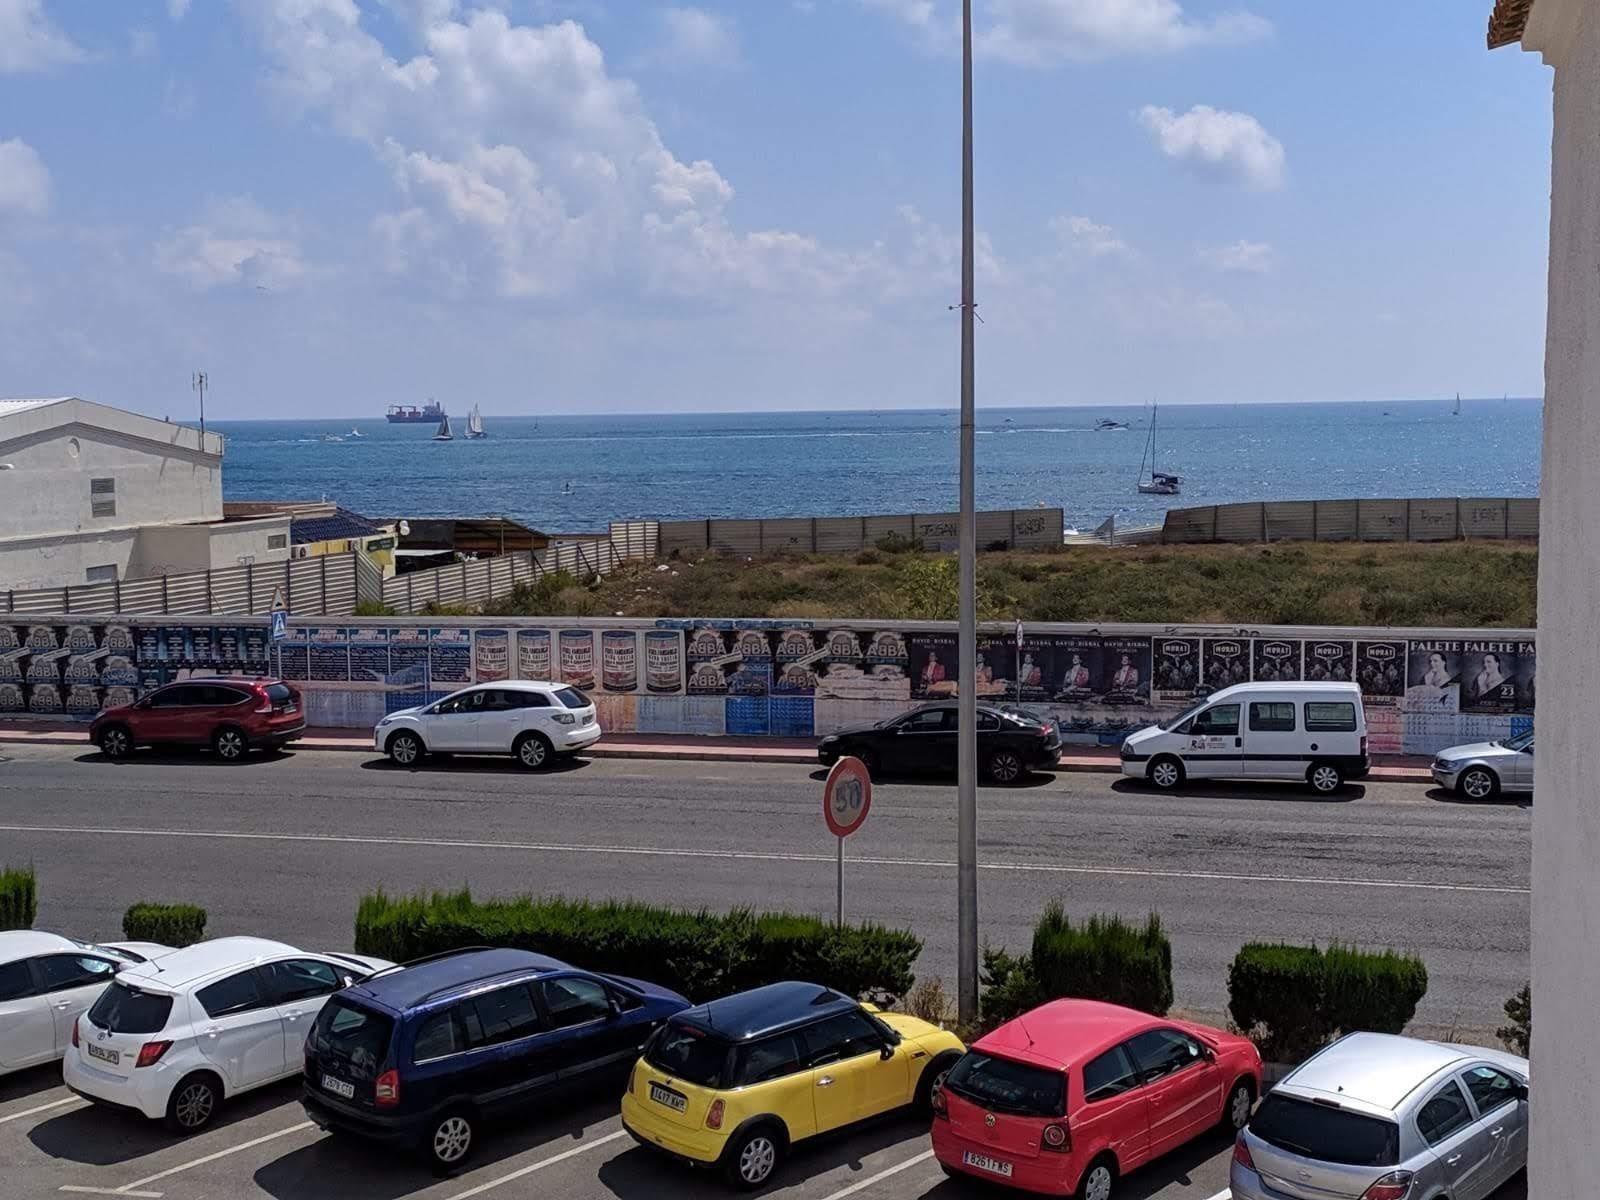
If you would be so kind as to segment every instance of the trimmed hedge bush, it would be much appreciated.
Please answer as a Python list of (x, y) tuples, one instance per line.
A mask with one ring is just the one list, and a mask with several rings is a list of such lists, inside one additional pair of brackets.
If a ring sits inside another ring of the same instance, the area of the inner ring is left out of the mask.
[(1517, 995), (1506, 1001), (1504, 1008), (1509, 1023), (1497, 1029), (1497, 1035), (1505, 1046), (1514, 1053), (1524, 1057), (1529, 1056), (1531, 1041), (1531, 985), (1524, 985)]
[(1168, 1012), (1174, 1000), (1171, 947), (1158, 916), (1152, 913), (1143, 926), (1134, 926), (1114, 916), (1093, 916), (1081, 926), (1073, 926), (1058, 901), (1048, 906), (1035, 929), (1031, 958), (1033, 974), (1042, 998), (1077, 997), (1106, 1001), (1161, 1016)]
[(1360, 1031), (1399, 1034), (1411, 1020), (1428, 987), (1427, 969), (1419, 958), (1391, 951), (1371, 952), (1336, 944), (1324, 951), (1315, 947), (1254, 943), (1241, 948), (1229, 973), (1230, 1011), (1235, 1024), (1253, 1039), (1268, 1061), (1300, 1062), (1339, 1034)]
[(400, 962), (473, 944), (514, 947), (551, 955), (590, 970), (647, 977), (698, 1002), (784, 979), (812, 980), (853, 996), (892, 1000), (908, 993), (913, 983), (912, 966), (922, 949), (922, 940), (908, 931), (867, 924), (842, 927), (809, 915), (738, 910), (722, 913), (665, 908), (628, 901), (592, 902), (559, 898), (522, 897), (477, 901), (466, 891), (392, 897), (380, 890), (362, 897), (356, 917), (356, 951)]
[(124, 914), (122, 925), (124, 936), (127, 940), (155, 942), (177, 948), (185, 947), (203, 939), (207, 916), (206, 911), (198, 906), (141, 902), (133, 905)]
[(0, 930), (18, 930), (31, 929), (37, 913), (37, 896), (35, 872), (31, 865), (24, 868), (6, 868), (0, 871)]

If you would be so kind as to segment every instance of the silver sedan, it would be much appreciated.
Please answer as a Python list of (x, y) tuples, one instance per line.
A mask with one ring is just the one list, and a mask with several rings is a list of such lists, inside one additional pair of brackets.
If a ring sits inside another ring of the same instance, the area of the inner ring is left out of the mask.
[(1534, 731), (1529, 731), (1502, 741), (1463, 745), (1440, 751), (1432, 765), (1432, 775), (1436, 783), (1470, 800), (1490, 800), (1502, 791), (1517, 792), (1532, 792), (1534, 787)]

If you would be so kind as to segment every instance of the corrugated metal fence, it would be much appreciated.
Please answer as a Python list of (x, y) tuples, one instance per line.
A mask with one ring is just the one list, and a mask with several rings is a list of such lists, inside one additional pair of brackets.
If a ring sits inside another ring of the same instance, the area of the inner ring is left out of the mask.
[(1462, 539), (1537, 539), (1539, 526), (1538, 498), (1436, 498), (1430, 499), (1339, 500), (1246, 503), (1168, 510), (1160, 539), (1167, 543), (1225, 542), (1242, 543), (1293, 540), (1338, 541), (1440, 541)]
[(352, 613), (358, 598), (358, 552), (266, 564), (254, 564), (136, 580), (28, 591), (0, 591), (0, 611), (19, 614), (99, 613), (201, 615), (206, 614), (263, 614), (270, 610), (275, 591), (281, 587), (291, 611), (340, 615)]
[[(956, 548), (958, 537), (958, 514), (954, 513), (765, 519), (711, 519), (659, 523), (659, 554), (664, 555), (712, 551), (751, 555), (785, 552), (846, 553), (860, 550), (891, 537), (922, 542), (928, 549), (947, 550)], [(979, 548), (1037, 548), (1063, 545), (1064, 510), (1035, 508), (977, 513)]]

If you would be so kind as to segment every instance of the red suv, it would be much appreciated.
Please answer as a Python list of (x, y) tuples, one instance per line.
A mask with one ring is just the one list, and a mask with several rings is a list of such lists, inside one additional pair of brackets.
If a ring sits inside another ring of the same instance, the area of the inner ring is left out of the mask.
[(1201, 1025), (1155, 1017), (1110, 1004), (1070, 999), (1050, 1002), (1003, 1025), (981, 1039), (953, 1067), (934, 1096), (933, 1152), (948, 1175), (972, 1176), (1032, 1192), (1094, 1200), (1110, 1200), (1122, 1175), (1218, 1127), (1235, 1134), (1248, 1122), (1261, 1086), (1261, 1058), (1249, 1040)]
[(236, 762), (253, 748), (276, 748), (301, 737), (306, 727), (300, 693), (280, 680), (233, 677), (187, 679), (154, 690), (133, 704), (103, 711), (90, 726), (89, 737), (108, 758), (120, 759), (139, 745), (210, 745), (220, 758)]

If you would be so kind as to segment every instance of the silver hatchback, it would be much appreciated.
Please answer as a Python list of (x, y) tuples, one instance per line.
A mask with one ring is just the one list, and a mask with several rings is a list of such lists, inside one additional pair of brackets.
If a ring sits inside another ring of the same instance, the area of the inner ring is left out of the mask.
[(1532, 792), (1534, 787), (1534, 733), (1531, 729), (1519, 735), (1499, 741), (1457, 746), (1439, 752), (1432, 765), (1432, 775), (1436, 783), (1470, 800), (1490, 800), (1501, 792)]
[(1528, 1142), (1528, 1061), (1500, 1051), (1427, 1042), (1388, 1035), (1357, 1033), (1332, 1044), (1291, 1073), (1264, 1100), (1237, 1141), (1230, 1175), (1233, 1200), (1436, 1200), (1483, 1200), (1525, 1167)]

